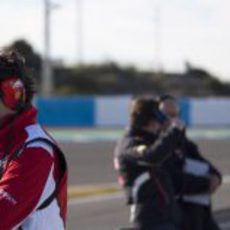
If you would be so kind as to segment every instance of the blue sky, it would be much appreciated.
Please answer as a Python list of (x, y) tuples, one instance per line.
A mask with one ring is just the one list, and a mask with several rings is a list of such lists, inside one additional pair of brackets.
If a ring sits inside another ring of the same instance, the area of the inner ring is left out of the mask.
[[(230, 16), (229, 12), (230, 4), (229, 0), (108, 0), (81, 0), (83, 12), (83, 30), (82, 37), (83, 43), (82, 52), (83, 50), (82, 58), (84, 62), (102, 62), (108, 60), (117, 62), (123, 65), (128, 65), (133, 64), (141, 68), (162, 68), (167, 71), (184, 71), (184, 64), (187, 60), (194, 65), (206, 69), (223, 80), (230, 81)], [(43, 0), (1, 0), (0, 5), (0, 13), (1, 15), (0, 24), (2, 31), (0, 38), (0, 46), (6, 45), (17, 39), (23, 38), (27, 40), (38, 52), (42, 53), (44, 49), (43, 40)], [(56, 59), (61, 59), (68, 63), (73, 63), (79, 61), (78, 47), (77, 12), (78, 0), (52, 0), (53, 3), (60, 5), (58, 9), (52, 11), (51, 24), (51, 56)], [(156, 17), (158, 18), (157, 24)]]

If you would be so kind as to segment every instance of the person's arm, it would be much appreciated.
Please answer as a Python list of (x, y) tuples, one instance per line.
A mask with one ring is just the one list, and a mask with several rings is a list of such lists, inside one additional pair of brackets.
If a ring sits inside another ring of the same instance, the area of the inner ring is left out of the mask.
[[(186, 154), (189, 158), (190, 156), (194, 159), (196, 159), (204, 162), (208, 164), (210, 169), (209, 168), (210, 177), (208, 178), (202, 178), (200, 181), (204, 181), (203, 185), (201, 185), (204, 192), (213, 192), (221, 185), (222, 181), (222, 176), (219, 170), (208, 160), (204, 157), (203, 156), (199, 150), (198, 146), (193, 142), (190, 139), (189, 141), (186, 137), (186, 148), (187, 154)], [(208, 188), (205, 184), (207, 184), (205, 181), (205, 179), (208, 183)], [(199, 182), (197, 184), (199, 190)], [(197, 179), (198, 181), (200, 179)], [(205, 188), (206, 186), (206, 190)]]
[(186, 172), (183, 170), (184, 161), (183, 157), (179, 156), (178, 155), (174, 153), (165, 163), (164, 167), (169, 173), (173, 181), (174, 187), (176, 194), (185, 195), (193, 195), (206, 192), (209, 190), (209, 178), (193, 175)]
[(129, 144), (125, 147), (121, 147), (122, 151), (121, 155), (124, 160), (135, 164), (142, 164), (147, 166), (149, 164), (159, 164), (170, 156), (176, 148), (177, 147), (181, 137), (182, 133), (179, 129), (175, 128), (171, 128), (166, 132), (165, 132), (159, 137), (156, 140), (152, 145), (146, 145), (144, 141), (138, 141), (140, 140), (129, 142)]
[(33, 210), (35, 210), (38, 204), (40, 199), (48, 177), (51, 172), (51, 168), (53, 163), (53, 157), (45, 150), (41, 148), (37, 147), (30, 148), (24, 149), (22, 153), (16, 159), (11, 161), (3, 175), (0, 181), (0, 214), (1, 218), (0, 225), (0, 229), (8, 230), (19, 226), (27, 216), (31, 214)]
[(175, 128), (171, 128), (166, 132), (161, 135), (149, 148), (145, 149), (142, 155), (142, 160), (156, 164), (160, 163), (165, 160), (171, 155), (178, 146), (179, 145), (182, 133), (179, 129)]

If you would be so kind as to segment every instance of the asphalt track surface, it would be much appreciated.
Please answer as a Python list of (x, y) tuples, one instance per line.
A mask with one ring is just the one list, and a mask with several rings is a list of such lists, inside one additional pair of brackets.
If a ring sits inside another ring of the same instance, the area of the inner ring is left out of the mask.
[[(112, 162), (113, 149), (115, 145), (115, 142), (108, 142), (98, 141), (100, 142), (78, 143), (71, 142), (65, 143), (60, 143), (66, 155), (69, 167), (69, 186), (79, 186), (91, 184), (96, 184), (116, 183), (116, 175), (113, 169)], [(68, 221), (68, 230), (113, 230), (117, 229), (121, 226), (128, 226), (128, 210), (124, 203), (124, 199), (122, 193), (107, 196), (105, 195), (94, 198), (77, 198), (73, 200), (69, 200)], [(221, 228), (225, 230), (230, 229), (230, 201), (229, 197), (230, 193), (230, 182), (229, 178), (230, 174), (230, 139), (223, 139), (219, 140), (200, 140), (196, 141), (199, 145), (205, 157), (209, 159), (213, 164), (217, 166), (226, 178), (225, 183), (213, 198), (213, 207), (218, 221), (221, 225)]]

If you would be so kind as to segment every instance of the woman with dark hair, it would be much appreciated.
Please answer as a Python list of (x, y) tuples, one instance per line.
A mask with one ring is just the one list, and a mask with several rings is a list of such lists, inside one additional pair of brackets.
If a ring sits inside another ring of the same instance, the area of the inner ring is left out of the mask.
[(130, 205), (130, 220), (136, 230), (173, 230), (180, 229), (180, 213), (173, 195), (173, 188), (170, 177), (167, 172), (161, 167), (163, 163), (177, 147), (184, 128), (183, 124), (178, 120), (172, 121), (167, 131), (165, 131), (164, 135), (160, 135), (161, 128), (166, 119), (164, 115), (158, 108), (158, 104), (154, 99), (150, 98), (141, 97), (133, 100), (131, 104), (130, 113), (130, 125), (122, 139), (118, 143), (115, 150), (114, 163), (115, 168), (118, 172), (119, 183), (122, 185), (126, 192), (127, 204)]

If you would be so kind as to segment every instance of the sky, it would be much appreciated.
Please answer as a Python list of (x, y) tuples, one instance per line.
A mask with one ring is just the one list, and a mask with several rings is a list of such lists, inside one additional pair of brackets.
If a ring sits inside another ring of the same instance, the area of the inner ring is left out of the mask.
[[(54, 7), (51, 12), (51, 21), (50, 25), (51, 43), (50, 54), (52, 58), (62, 60), (67, 64), (80, 63), (99, 63), (107, 61), (113, 61), (123, 65), (133, 65), (142, 69), (162, 69), (166, 71), (180, 72), (185, 70), (185, 63), (189, 62), (192, 66), (204, 69), (224, 81), (230, 81), (230, 0), (225, 0), (52, 0)], [(1, 30), (0, 47), (7, 45), (18, 39), (26, 39), (40, 55), (44, 53), (44, 0), (0, 0), (0, 12), (1, 16), (0, 23)], [(79, 8), (83, 14), (79, 18)], [(80, 24), (83, 29), (78, 29)]]

